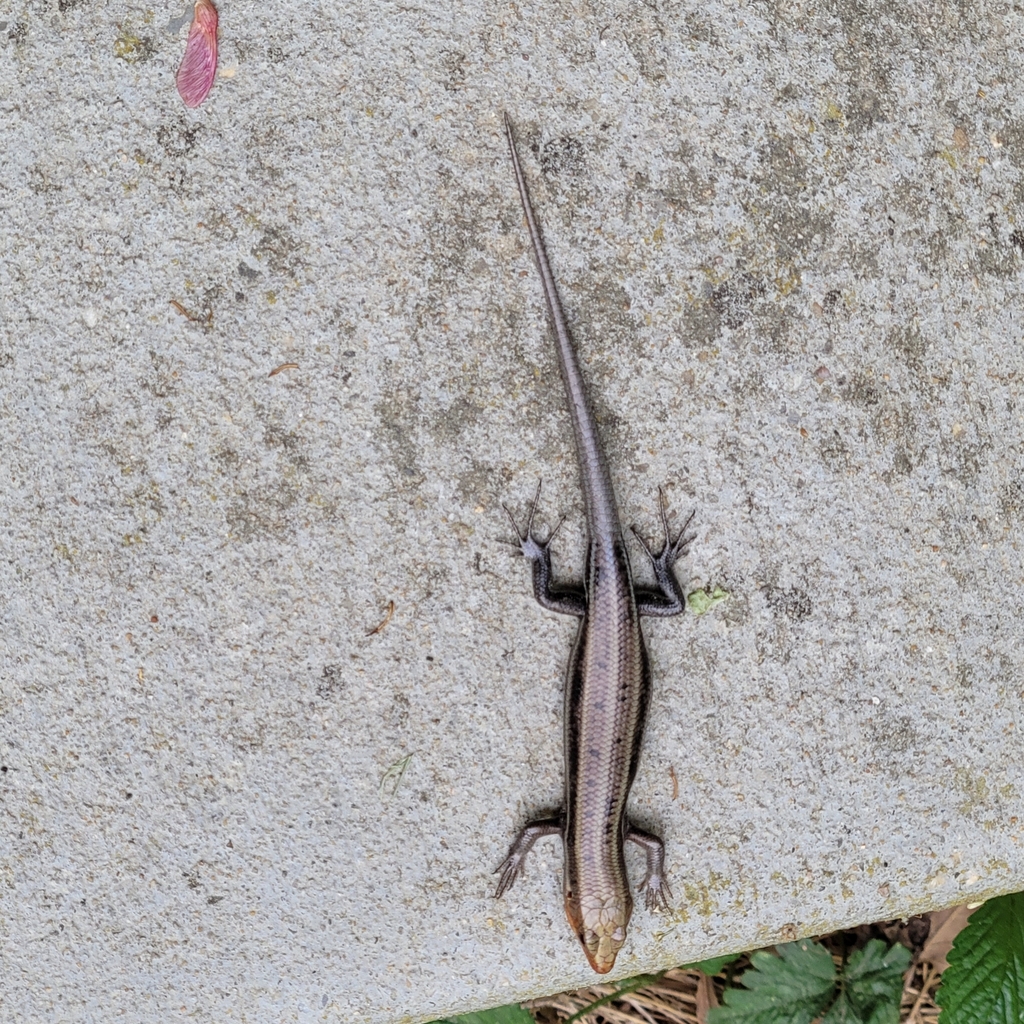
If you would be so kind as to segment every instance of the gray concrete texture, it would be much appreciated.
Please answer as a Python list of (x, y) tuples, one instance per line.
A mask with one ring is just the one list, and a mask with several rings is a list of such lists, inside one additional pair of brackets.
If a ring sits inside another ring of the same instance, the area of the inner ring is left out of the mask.
[(205, 106), (187, 112), (173, 87), (191, 11), (66, 0), (5, 0), (0, 6), (0, 435), (3, 481), (0, 491), (0, 1018), (27, 1022), (419, 1021), (593, 981), (561, 910), (559, 844), (545, 839), (510, 895), (494, 901), (492, 872), (526, 817), (560, 801), (562, 676), (575, 625), (536, 607), (500, 503), (523, 510), (542, 475), (544, 521), (570, 514), (554, 558), (561, 575), (579, 574), (584, 545), (574, 456), (539, 290), (501, 133), (500, 111), (511, 113), (610, 454), (625, 520), (655, 534), (657, 485), (665, 484), (675, 519), (696, 507), (697, 542), (679, 571), (689, 591), (720, 586), (730, 598), (707, 613), (647, 625), (656, 685), (633, 812), (665, 837), (674, 908), (657, 916), (638, 908), (613, 977), (1024, 888), (1022, 748), (1022, 252), (1024, 248), (1024, 14), (1010, 4), (850, 3), (225, 3), (221, 10), (221, 74)]

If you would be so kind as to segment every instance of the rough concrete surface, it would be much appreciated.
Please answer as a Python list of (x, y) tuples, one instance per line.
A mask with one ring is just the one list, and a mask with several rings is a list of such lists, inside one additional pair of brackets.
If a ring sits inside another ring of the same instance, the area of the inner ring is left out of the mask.
[(575, 626), (536, 607), (500, 503), (523, 510), (542, 475), (544, 522), (568, 512), (555, 570), (578, 575), (584, 547), (574, 456), (540, 296), (499, 124), (510, 111), (608, 446), (625, 520), (654, 535), (660, 483), (677, 517), (696, 507), (697, 543), (679, 571), (689, 590), (719, 586), (731, 596), (705, 615), (648, 623), (656, 686), (633, 812), (665, 837), (675, 906), (659, 916), (638, 908), (613, 977), (1024, 887), (1022, 747), (1022, 253), (1024, 249), (1024, 12), (1011, 4), (650, 2), (570, 3), (223, 3), (220, 76), (205, 106), (188, 112), (173, 87), (190, 11), (73, 0), (0, 1), (0, 716), (0, 1018), (13, 1022), (419, 1021), (592, 981), (561, 910), (559, 844), (546, 839), (507, 898), (492, 899), (493, 875), (518, 825), (560, 799), (561, 678)]

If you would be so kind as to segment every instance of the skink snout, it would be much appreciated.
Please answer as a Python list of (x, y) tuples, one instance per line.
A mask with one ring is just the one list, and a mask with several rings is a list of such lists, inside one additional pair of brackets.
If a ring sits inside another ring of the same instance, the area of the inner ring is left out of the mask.
[(607, 974), (614, 965), (617, 955), (625, 940), (625, 929), (620, 926), (612, 932), (585, 932), (580, 937), (586, 955), (593, 969), (600, 974)]
[(592, 968), (599, 974), (606, 974), (612, 969), (619, 951), (625, 942), (627, 925), (632, 911), (632, 901), (624, 906), (614, 898), (596, 901), (588, 907), (579, 906), (574, 900), (566, 899), (566, 911), (569, 921), (577, 935)]

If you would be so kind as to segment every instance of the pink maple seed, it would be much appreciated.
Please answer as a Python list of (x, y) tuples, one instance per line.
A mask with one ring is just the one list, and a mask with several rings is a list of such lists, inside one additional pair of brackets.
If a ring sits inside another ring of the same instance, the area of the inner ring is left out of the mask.
[(195, 3), (194, 17), (188, 38), (185, 52), (176, 77), (177, 89), (187, 107), (198, 107), (206, 98), (212, 87), (216, 73), (217, 61), (217, 45), (218, 13), (211, 0), (199, 0)]

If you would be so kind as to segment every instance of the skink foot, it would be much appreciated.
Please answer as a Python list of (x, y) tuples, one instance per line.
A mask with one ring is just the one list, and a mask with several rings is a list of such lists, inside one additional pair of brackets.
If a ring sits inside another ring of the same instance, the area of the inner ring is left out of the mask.
[(542, 486), (540, 480), (530, 509), (525, 531), (521, 531), (513, 515), (506, 506), (502, 506), (515, 532), (523, 555), (533, 563), (533, 583), (535, 598), (544, 608), (559, 613), (582, 617), (586, 609), (586, 600), (581, 587), (565, 585), (553, 586), (550, 546), (565, 520), (564, 515), (543, 543), (534, 535), (533, 525)]
[(562, 833), (562, 826), (560, 817), (536, 820), (528, 824), (522, 829), (514, 841), (504, 862), (493, 873), (502, 873), (494, 896), (499, 899), (514, 883), (521, 873), (523, 862), (536, 840), (547, 835)]
[(671, 893), (664, 875), (664, 845), (658, 837), (631, 826), (626, 833), (626, 839), (638, 845), (644, 850), (646, 857), (646, 875), (639, 889), (643, 890), (645, 903), (648, 910), (668, 909), (671, 898)]
[(642, 587), (635, 588), (638, 609), (641, 615), (661, 617), (667, 617), (680, 614), (685, 608), (685, 597), (673, 572), (673, 566), (678, 559), (689, 553), (689, 547), (696, 535), (686, 533), (696, 513), (692, 511), (673, 542), (670, 534), (664, 492), (659, 487), (659, 498), (660, 516), (664, 533), (664, 541), (661, 549), (656, 555), (634, 525), (630, 528), (642, 546), (651, 563), (658, 586), (658, 590)]

